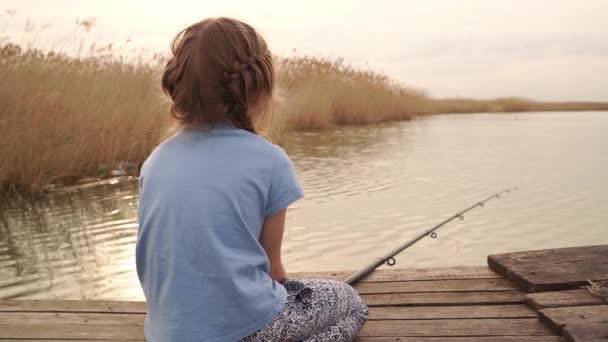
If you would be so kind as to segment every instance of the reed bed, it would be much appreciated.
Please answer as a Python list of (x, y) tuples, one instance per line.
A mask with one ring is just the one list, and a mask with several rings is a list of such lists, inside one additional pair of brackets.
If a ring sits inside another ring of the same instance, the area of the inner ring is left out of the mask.
[(608, 110), (608, 102), (544, 102), (536, 101), (524, 98), (510, 97), (505, 98), (501, 98), (485, 100), (481, 100), (465, 98), (432, 99), (431, 109), (431, 114), (446, 113), (502, 113), (552, 111), (603, 111)]
[[(51, 184), (70, 184), (86, 176), (101, 177), (125, 162), (135, 165), (135, 171), (169, 128), (168, 101), (161, 95), (159, 77), (162, 59), (126, 62), (106, 51), (93, 57), (73, 58), (51, 52), (46, 53), (9, 44), (0, 47), (0, 128), (0, 189), (23, 189), (36, 192)], [(322, 129), (338, 125), (354, 125), (410, 119), (418, 115), (441, 113), (532, 111), (546, 110), (608, 110), (608, 103), (544, 103), (514, 98), (490, 100), (456, 99), (433, 99), (421, 90), (396, 83), (385, 75), (348, 66), (340, 59), (333, 60), (311, 57), (277, 57), (277, 88), (269, 134), (277, 142), (287, 131)]]
[(278, 72), (279, 96), (276, 104), (278, 121), (285, 123), (288, 130), (299, 130), (320, 129), (338, 125), (366, 124), (389, 121), (410, 119), (416, 115), (429, 111), (429, 98), (423, 91), (397, 84), (385, 75), (365, 70), (359, 70), (344, 64), (342, 59), (330, 60), (311, 57), (292, 57), (290, 58), (278, 58), (277, 68)]
[(44, 185), (55, 182), (68, 183), (88, 175), (96, 176), (123, 161), (141, 162), (157, 142), (161, 133), (167, 125), (166, 104), (158, 94), (155, 68), (145, 64), (128, 64), (109, 59), (74, 59), (52, 53), (44, 54), (35, 50), (22, 51), (17, 45), (6, 45), (0, 49), (0, 110), (0, 134), (2, 141), (0, 145), (0, 183), (3, 188), (16, 187), (40, 190)]

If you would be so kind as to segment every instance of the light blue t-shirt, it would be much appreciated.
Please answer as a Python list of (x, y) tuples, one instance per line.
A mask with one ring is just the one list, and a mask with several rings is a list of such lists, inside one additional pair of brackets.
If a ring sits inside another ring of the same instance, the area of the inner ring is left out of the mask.
[(272, 321), (284, 307), (286, 300), (286, 289), (269, 277), (269, 260), (259, 240), (265, 217), (276, 214), (303, 196), (291, 162), (283, 150), (252, 133), (226, 125), (218, 125), (210, 131), (181, 131), (157, 147), (142, 166), (140, 184), (139, 225), (136, 250), (137, 273), (145, 295), (148, 308), (144, 332), (149, 342), (185, 342), (196, 341), (233, 342), (257, 331)]

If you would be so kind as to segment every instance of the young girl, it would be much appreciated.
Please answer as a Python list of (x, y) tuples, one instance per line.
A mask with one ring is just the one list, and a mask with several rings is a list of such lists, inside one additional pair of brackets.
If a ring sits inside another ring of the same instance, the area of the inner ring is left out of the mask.
[(292, 164), (283, 150), (257, 135), (255, 123), (260, 119), (271, 97), (274, 80), (272, 56), (264, 40), (249, 25), (233, 19), (219, 18), (204, 20), (185, 29), (172, 42), (172, 57), (166, 65), (162, 78), (163, 91), (172, 99), (171, 113), (178, 125), (178, 132), (158, 146), (142, 166), (140, 184), (139, 229), (136, 250), (137, 272), (147, 301), (146, 336), (150, 342), (229, 341), (351, 341), (367, 321), (367, 309), (353, 288), (341, 282), (325, 280), (288, 280), (281, 259), (281, 247), (287, 206), (303, 197)]

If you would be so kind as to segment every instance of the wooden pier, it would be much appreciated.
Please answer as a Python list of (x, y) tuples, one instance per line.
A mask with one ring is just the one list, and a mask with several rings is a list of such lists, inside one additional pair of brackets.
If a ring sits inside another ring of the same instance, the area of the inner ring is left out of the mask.
[[(356, 288), (370, 308), (370, 320), (363, 329), (358, 340), (364, 342), (413, 341), (430, 342), (441, 341), (450, 342), (473, 341), (491, 342), (522, 341), (546, 342), (553, 341), (608, 341), (608, 300), (600, 281), (608, 280), (608, 245), (493, 255), (488, 258), (489, 267), (466, 267), (423, 269), (400, 269), (376, 271), (359, 283)], [(146, 309), (145, 302), (0, 300), (0, 341), (144, 341), (143, 326)], [(342, 280), (352, 272), (299, 273), (291, 276), (338, 279)], [(596, 286), (590, 290), (582, 287), (590, 285), (589, 280)]]

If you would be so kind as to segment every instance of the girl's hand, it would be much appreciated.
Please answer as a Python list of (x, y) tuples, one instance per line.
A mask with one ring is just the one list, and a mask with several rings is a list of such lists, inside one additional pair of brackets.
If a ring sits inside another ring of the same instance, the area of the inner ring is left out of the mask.
[(287, 275), (284, 266), (281, 264), (283, 263), (274, 265), (271, 263), (270, 275), (272, 279), (276, 281), (281, 282), (287, 279)]
[(270, 266), (270, 275), (273, 280), (280, 281), (286, 279), (287, 275), (283, 266), (281, 256), (281, 248), (284, 230), (286, 210), (283, 210), (272, 217), (266, 217), (263, 227), (260, 239), (260, 242), (267, 254)]

